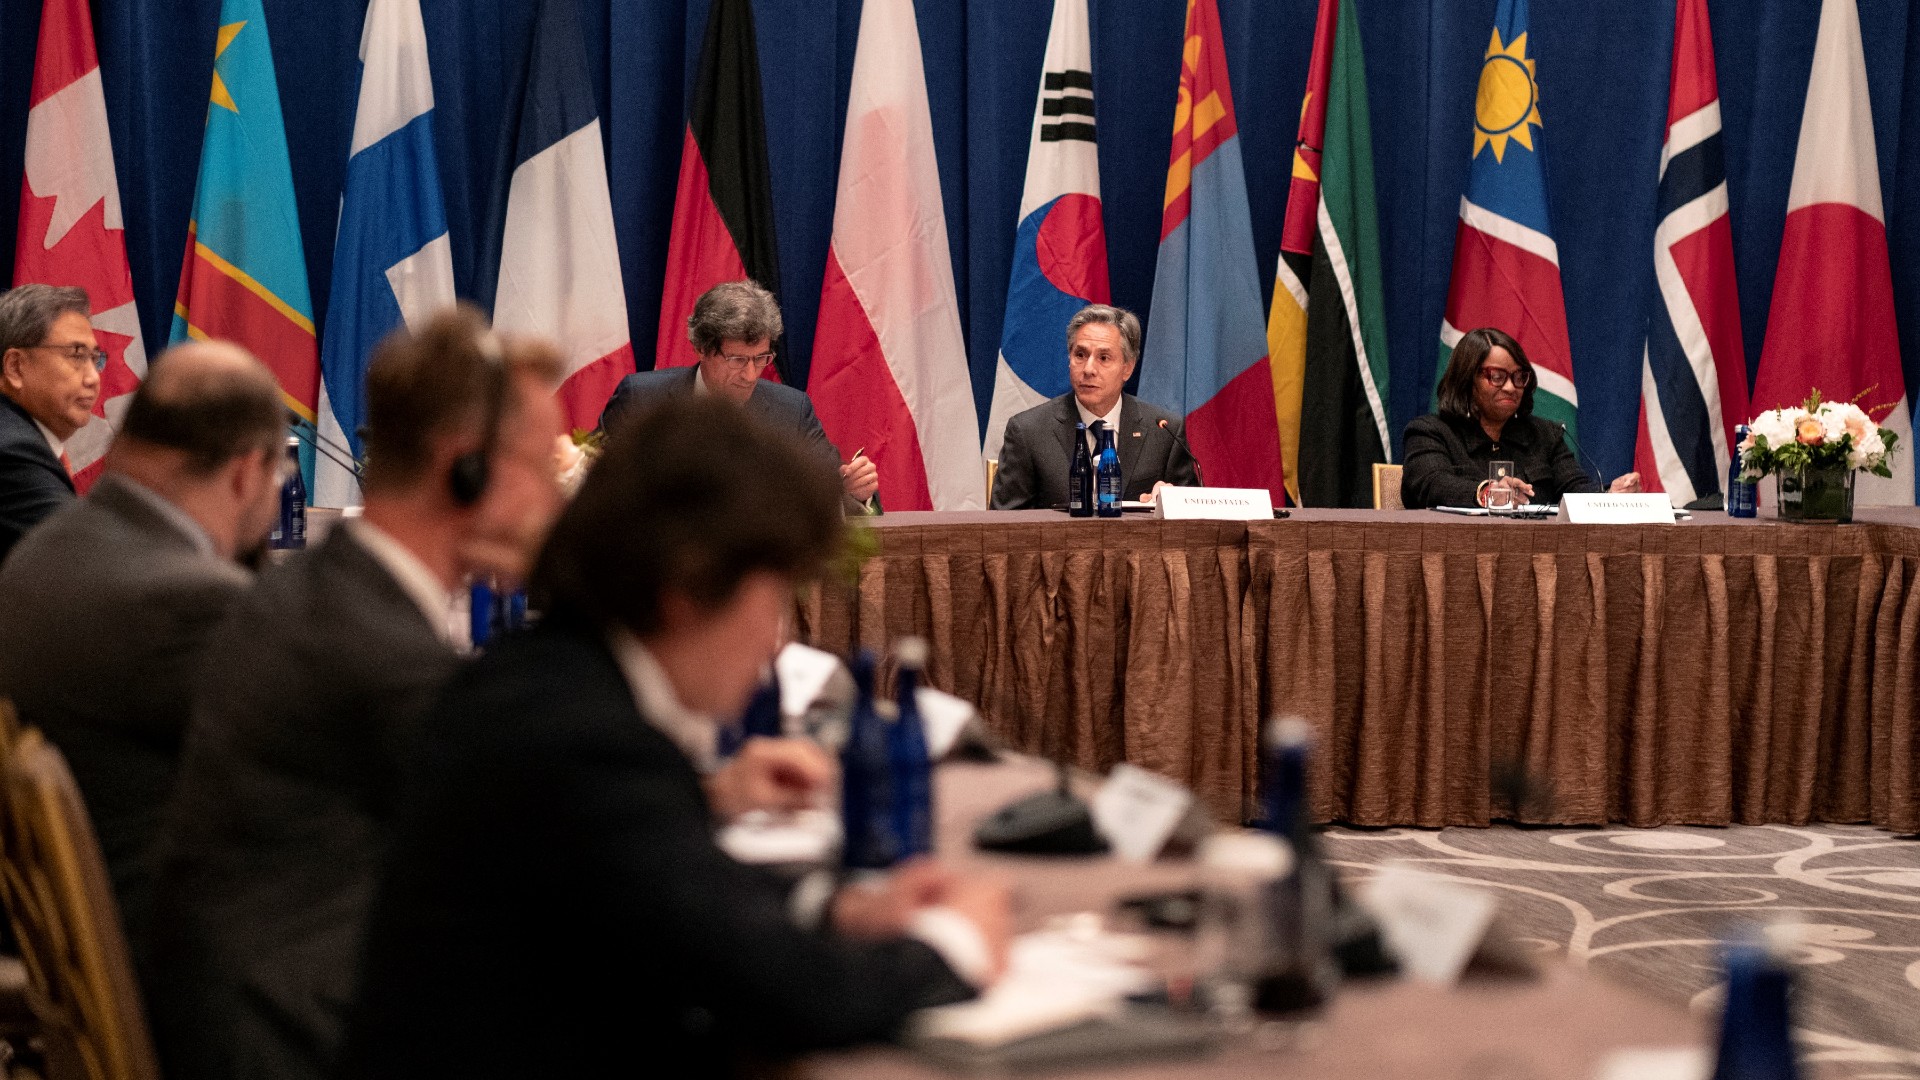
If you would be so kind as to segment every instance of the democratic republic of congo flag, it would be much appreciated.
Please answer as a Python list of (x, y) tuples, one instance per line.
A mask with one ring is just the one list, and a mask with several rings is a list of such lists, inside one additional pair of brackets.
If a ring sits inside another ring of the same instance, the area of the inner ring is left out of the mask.
[(315, 420), (320, 376), (314, 322), (276, 78), (262, 0), (223, 0), (216, 39), (213, 77), (194, 204), (170, 342), (212, 338), (232, 341), (250, 350), (276, 374), (288, 405), (309, 421)]
[(1534, 414), (1565, 425), (1575, 440), (1577, 398), (1557, 250), (1552, 236), (1545, 182), (1543, 128), (1536, 63), (1529, 53), (1527, 0), (1500, 0), (1478, 83), (1471, 171), (1467, 192), (1462, 198), (1450, 287), (1441, 334), (1439, 369), (1443, 373), (1452, 349), (1466, 331), (1483, 327), (1500, 328), (1518, 341), (1532, 364), (1537, 378)]
[(1289, 497), (1298, 505), (1368, 506), (1371, 489), (1371, 465), (1389, 460), (1391, 444), (1386, 413), (1388, 366), (1381, 267), (1364, 65), (1354, 0), (1321, 0), (1299, 130), (1267, 336)]
[(1261, 320), (1262, 307), (1241, 153), (1216, 0), (1188, 0), (1183, 59), (1149, 326), (1140, 373), (1140, 396), (1186, 417), (1187, 436), (1207, 481), (1220, 486), (1268, 489), (1276, 503), (1285, 497), (1272, 377)]

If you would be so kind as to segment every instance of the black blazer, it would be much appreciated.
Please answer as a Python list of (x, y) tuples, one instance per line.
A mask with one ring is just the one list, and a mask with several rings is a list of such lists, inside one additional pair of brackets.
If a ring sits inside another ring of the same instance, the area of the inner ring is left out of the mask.
[(1533, 415), (1512, 417), (1503, 428), (1501, 442), (1493, 442), (1475, 418), (1430, 413), (1410, 421), (1404, 436), (1403, 504), (1408, 508), (1477, 505), (1477, 486), (1487, 479), (1490, 460), (1511, 460), (1517, 476), (1534, 486), (1534, 504), (1557, 504), (1564, 493), (1599, 491), (1566, 444), (1564, 426)]
[(213, 628), (242, 595), (253, 576), (230, 560), (202, 550), (188, 534), (110, 472), (81, 500), (56, 513), (16, 546), (0, 573), (0, 695), (12, 697), (24, 721), (41, 727), (67, 758), (88, 806), (136, 961), (143, 960), (145, 921), (153, 880), (152, 848), (168, 800), (188, 723), (193, 683)]
[[(992, 510), (1063, 508), (1068, 500), (1068, 476), (1079, 415), (1072, 392), (1015, 415), (1008, 422), (992, 492)], [(1125, 499), (1136, 500), (1160, 481), (1180, 486), (1196, 486), (1200, 481), (1193, 458), (1173, 435), (1183, 435), (1183, 420), (1166, 410), (1123, 393), (1116, 442), (1122, 473)], [(1157, 426), (1161, 419), (1168, 420), (1171, 434)]]
[[(744, 406), (748, 412), (773, 427), (793, 434), (836, 474), (843, 463), (838, 448), (829, 440), (808, 396), (797, 388), (761, 379)], [(610, 433), (622, 417), (677, 396), (694, 393), (696, 366), (638, 372), (622, 379), (601, 415), (600, 430)], [(860, 512), (863, 505), (849, 497), (844, 498), (848, 513)], [(878, 509), (878, 493), (873, 504)]]
[(930, 948), (914, 940), (859, 944), (799, 928), (788, 911), (784, 889), (771, 876), (733, 861), (718, 848), (701, 781), (682, 751), (644, 719), (602, 635), (552, 612), (540, 626), (491, 650), (451, 681), (427, 727), (368, 934), (361, 988), (348, 1041), (346, 1075), (366, 1078), (629, 1077), (660, 1069), (674, 1076), (727, 1076), (743, 1060), (886, 1037), (916, 1008), (963, 999), (972, 993)]
[(31, 528), (76, 497), (73, 481), (28, 412), (10, 398), (0, 393), (0, 562), (4, 562), (14, 545)]
[(400, 760), (457, 656), (399, 584), (343, 527), (318, 547), (269, 570), (218, 631), (209, 648), (175, 797), (161, 842), (149, 998), (164, 1069), (169, 1076), (213, 1080), (243, 1076), (318, 1077), (331, 1074), (350, 1003), (366, 909), (388, 846)]

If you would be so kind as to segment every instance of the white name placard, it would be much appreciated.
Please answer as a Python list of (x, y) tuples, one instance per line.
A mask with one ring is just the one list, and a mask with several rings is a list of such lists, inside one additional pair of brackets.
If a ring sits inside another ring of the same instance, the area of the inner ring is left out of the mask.
[(1273, 512), (1270, 493), (1264, 489), (1166, 486), (1159, 489), (1154, 501), (1155, 516), (1166, 520), (1271, 520)]
[(1157, 856), (1180, 823), (1192, 801), (1192, 794), (1177, 782), (1123, 762), (1115, 767), (1092, 801), (1091, 808), (1096, 827), (1109, 840), (1120, 859), (1136, 863), (1150, 862)]
[(1669, 495), (1661, 493), (1570, 493), (1562, 496), (1557, 520), (1579, 524), (1672, 524), (1676, 518)]

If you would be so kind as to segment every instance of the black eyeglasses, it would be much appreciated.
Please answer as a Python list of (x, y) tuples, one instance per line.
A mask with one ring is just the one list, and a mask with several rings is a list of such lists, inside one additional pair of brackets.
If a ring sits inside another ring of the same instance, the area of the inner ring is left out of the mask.
[(76, 366), (90, 363), (96, 372), (103, 372), (110, 358), (104, 350), (79, 344), (72, 345), (39, 345), (23, 347), (28, 350), (39, 350), (55, 352), (63, 356)]
[(1524, 388), (1531, 384), (1531, 374), (1525, 369), (1506, 370), (1492, 367), (1484, 367), (1479, 370), (1482, 378), (1495, 389), (1505, 388), (1510, 381), (1515, 387)]

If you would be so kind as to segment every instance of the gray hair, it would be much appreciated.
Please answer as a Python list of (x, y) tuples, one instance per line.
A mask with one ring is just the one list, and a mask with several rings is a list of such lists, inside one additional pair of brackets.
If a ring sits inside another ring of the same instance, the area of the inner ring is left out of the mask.
[(68, 312), (90, 317), (92, 308), (85, 288), (55, 286), (40, 284), (24, 284), (0, 294), (0, 355), (11, 349), (32, 347), (44, 343), (55, 321)]
[(1135, 314), (1123, 308), (1104, 304), (1090, 304), (1083, 308), (1072, 317), (1067, 328), (1067, 342), (1070, 350), (1075, 336), (1083, 327), (1092, 324), (1102, 324), (1114, 327), (1121, 337), (1123, 352), (1128, 363), (1137, 363), (1140, 357), (1142, 336), (1139, 320)]
[(765, 339), (770, 341), (781, 336), (784, 327), (777, 301), (771, 292), (751, 280), (717, 284), (699, 297), (688, 320), (688, 340), (701, 355), (717, 355), (724, 340), (751, 342)]

